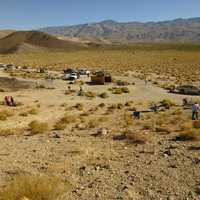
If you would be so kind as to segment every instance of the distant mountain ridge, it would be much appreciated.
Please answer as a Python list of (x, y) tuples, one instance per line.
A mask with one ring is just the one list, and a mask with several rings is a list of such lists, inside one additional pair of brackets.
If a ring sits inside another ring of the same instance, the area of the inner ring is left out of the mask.
[(115, 42), (126, 42), (124, 43), (131, 42), (161, 42), (159, 41), (168, 42), (173, 42), (177, 41), (182, 42), (200, 42), (200, 17), (197, 18), (183, 19), (182, 18), (169, 21), (155, 22), (148, 22), (144, 23), (140, 22), (132, 22), (122, 23), (111, 20), (108, 20), (97, 23), (90, 23), (72, 26), (68, 26), (50, 27), (42, 28), (39, 30), (49, 34), (64, 37), (70, 38), (74, 38), (110, 41)]

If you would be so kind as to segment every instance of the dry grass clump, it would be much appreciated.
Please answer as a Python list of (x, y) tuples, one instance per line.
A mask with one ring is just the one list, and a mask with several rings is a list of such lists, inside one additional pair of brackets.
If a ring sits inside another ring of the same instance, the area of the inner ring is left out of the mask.
[(104, 103), (100, 103), (98, 106), (98, 107), (103, 108), (106, 106)]
[(200, 139), (199, 127), (199, 123), (198, 121), (196, 122), (188, 121), (186, 122), (181, 125), (181, 129), (179, 134), (175, 138), (175, 140), (180, 141), (199, 141)]
[(150, 137), (150, 136), (141, 131), (140, 132), (136, 131), (136, 132), (128, 130), (128, 131), (125, 132), (125, 134), (126, 138), (129, 143), (144, 144), (149, 141)]
[(193, 123), (191, 121), (187, 121), (185, 122), (184, 122), (180, 125), (181, 131), (185, 131), (192, 130), (193, 126)]
[(58, 198), (71, 188), (70, 184), (68, 183), (64, 183), (60, 178), (54, 177), (45, 176), (33, 175), (20, 175), (15, 177), (13, 181), (0, 191), (0, 200), (54, 200)]
[(82, 103), (78, 103), (74, 106), (77, 110), (82, 111), (83, 110), (84, 106)]
[(175, 140), (178, 141), (200, 141), (200, 137), (199, 130), (193, 129), (189, 129), (191, 130), (187, 130), (180, 132), (178, 136), (176, 136)]
[(18, 115), (25, 117), (29, 115), (29, 114), (32, 115), (37, 115), (38, 114), (38, 110), (35, 108), (33, 108), (29, 110), (24, 112), (22, 112)]
[(28, 130), (30, 131), (31, 135), (46, 133), (49, 129), (48, 126), (48, 124), (44, 122), (40, 122), (36, 120), (33, 121), (28, 124)]
[(193, 122), (193, 127), (196, 129), (200, 129), (200, 120), (197, 120)]
[(134, 124), (134, 120), (132, 116), (133, 115), (128, 114), (130, 113), (125, 113), (123, 117), (124, 125), (125, 127), (129, 127), (129, 126)]
[(124, 106), (122, 103), (118, 103), (117, 106), (118, 109), (122, 109)]
[(170, 107), (175, 106), (175, 102), (174, 104), (170, 99), (165, 99), (160, 102), (162, 104), (160, 105), (167, 109), (172, 108)]
[(149, 130), (154, 131), (155, 129), (155, 123), (152, 121), (145, 121), (142, 126), (143, 129), (144, 130)]
[(6, 90), (2, 88), (0, 88), (0, 92), (6, 92)]
[(130, 83), (126, 81), (118, 80), (116, 81), (116, 85), (121, 86), (131, 85), (130, 84)]
[(101, 121), (100, 123), (99, 119), (92, 119), (88, 121), (87, 126), (87, 127), (91, 129), (96, 128), (100, 125)]
[(159, 126), (161, 127), (156, 127), (155, 130), (157, 133), (167, 134), (171, 133), (171, 131), (170, 127), (164, 126)]
[(132, 102), (131, 101), (127, 101), (125, 104), (126, 107), (130, 107), (132, 104)]
[(0, 120), (3, 121), (7, 120), (7, 118), (13, 116), (14, 114), (14, 113), (8, 110), (1, 110), (0, 113)]
[(66, 113), (66, 115), (57, 121), (54, 125), (54, 130), (64, 130), (67, 126), (68, 125), (72, 123), (78, 122), (77, 121), (77, 117), (73, 115), (67, 115)]
[(12, 128), (8, 128), (6, 129), (0, 129), (0, 136), (4, 136), (7, 137), (5, 136), (15, 135), (19, 135), (23, 134), (24, 130), (25, 129), (19, 128), (14, 128), (10, 129)]
[(88, 92), (81, 91), (81, 93), (80, 91), (78, 95), (80, 96), (84, 96), (90, 98), (94, 98), (98, 95), (96, 93), (91, 91), (86, 91)]
[(113, 94), (119, 94), (128, 93), (131, 91), (127, 88), (129, 87), (115, 87), (111, 88), (108, 90), (112, 91)]
[(99, 97), (104, 98), (104, 99), (109, 97), (108, 93), (106, 92), (102, 92), (104, 93), (99, 94)]

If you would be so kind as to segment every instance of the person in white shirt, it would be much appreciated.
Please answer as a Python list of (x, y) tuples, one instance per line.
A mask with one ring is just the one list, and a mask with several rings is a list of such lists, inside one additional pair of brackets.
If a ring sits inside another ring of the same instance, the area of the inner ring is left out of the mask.
[(200, 108), (199, 104), (196, 102), (192, 105), (192, 120), (198, 120), (198, 112)]

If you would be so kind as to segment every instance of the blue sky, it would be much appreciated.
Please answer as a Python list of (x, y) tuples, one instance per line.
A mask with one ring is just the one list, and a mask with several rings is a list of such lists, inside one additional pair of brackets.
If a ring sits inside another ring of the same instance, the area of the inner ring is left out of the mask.
[(130, 21), (139, 21), (143, 22), (150, 21), (161, 21), (170, 19), (181, 18), (200, 17), (200, 0), (0, 0), (0, 29), (35, 29), (40, 27), (49, 26), (72, 25), (90, 22), (103, 21), (101, 20), (111, 19), (123, 22)]

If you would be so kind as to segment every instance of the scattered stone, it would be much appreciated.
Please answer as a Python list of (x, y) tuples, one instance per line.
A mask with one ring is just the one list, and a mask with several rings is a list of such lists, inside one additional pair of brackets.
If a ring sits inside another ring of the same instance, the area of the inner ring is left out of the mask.
[(53, 132), (52, 137), (52, 138), (56, 138), (57, 139), (62, 138), (55, 132)]
[(76, 124), (75, 128), (79, 130), (85, 130), (87, 128), (86, 125), (82, 124)]
[(108, 132), (107, 129), (103, 128), (101, 128), (97, 130), (97, 132), (92, 134), (92, 136), (96, 137), (104, 135), (107, 135)]
[(126, 139), (126, 135), (123, 133), (118, 133), (113, 136), (113, 140), (122, 140)]

